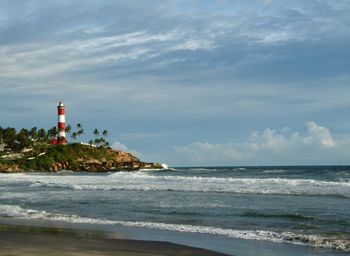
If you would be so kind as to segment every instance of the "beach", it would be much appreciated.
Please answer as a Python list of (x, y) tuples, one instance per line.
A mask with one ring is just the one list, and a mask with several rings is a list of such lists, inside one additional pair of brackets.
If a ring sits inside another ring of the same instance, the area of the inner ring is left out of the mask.
[[(72, 237), (99, 239), (150, 241), (183, 245), (235, 256), (269, 256), (273, 255), (304, 256), (334, 256), (348, 255), (350, 248), (349, 200), (350, 196), (350, 172), (348, 166), (304, 166), (286, 167), (215, 167), (175, 168), (167, 170), (143, 170), (132, 172), (98, 173), (78, 173), (67, 171), (55, 173), (24, 173), (0, 175), (0, 224), (12, 225), (27, 227), (24, 231), (30, 234), (38, 233), (36, 227), (47, 229), (46, 233)], [(43, 235), (41, 230), (34, 238)], [(19, 232), (12, 229), (4, 232)], [(25, 242), (33, 238), (23, 238)]]
[(210, 256), (224, 256), (225, 254), (218, 253), (202, 249), (185, 246), (167, 242), (151, 241), (142, 241), (122, 239), (111, 239), (98, 237), (98, 232), (95, 237), (92, 232), (88, 232), (81, 230), (69, 230), (53, 228), (45, 228), (22, 226), (0, 225), (0, 255), (25, 255), (29, 256), (52, 255), (73, 255), (77, 256), (84, 255), (127, 255), (134, 256), (143, 255), (147, 256), (158, 255), (188, 255), (197, 256), (195, 255)]

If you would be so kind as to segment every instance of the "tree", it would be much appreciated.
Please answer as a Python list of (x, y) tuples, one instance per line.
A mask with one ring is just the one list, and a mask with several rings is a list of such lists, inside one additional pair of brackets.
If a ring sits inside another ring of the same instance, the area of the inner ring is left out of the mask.
[(97, 146), (99, 146), (100, 140), (100, 138), (96, 138), (94, 141), (94, 144)]
[(31, 128), (29, 132), (30, 134), (30, 136), (33, 141), (37, 140), (37, 136), (38, 138), (37, 133), (37, 129), (38, 131), (37, 127), (32, 127), (34, 128)]
[(71, 138), (75, 141), (77, 137), (77, 132), (74, 132), (71, 134)]
[(107, 130), (103, 130), (102, 135), (105, 137), (107, 137), (109, 133), (108, 132)]
[(93, 132), (93, 133), (96, 137), (99, 136), (100, 133), (98, 129), (96, 127)]
[(40, 141), (43, 142), (47, 141), (47, 137), (48, 137), (45, 130), (42, 128), (37, 131), (37, 136)]
[(84, 128), (83, 130), (82, 128), (78, 130), (77, 133), (79, 136), (83, 134), (84, 132)]
[(84, 132), (84, 130), (81, 124), (79, 123), (77, 124), (77, 128), (76, 135), (77, 137), (82, 135)]
[(4, 142), (3, 141), (3, 139), (4, 135), (3, 137), (4, 130), (0, 125), (0, 143)]
[(30, 138), (30, 132), (26, 129), (22, 128), (19, 132), (15, 137), (16, 138), (15, 140), (16, 146), (15, 144), (15, 149), (22, 149), (30, 147), (33, 144)]
[(51, 139), (55, 138), (57, 136), (58, 132), (57, 127), (55, 126), (51, 128), (48, 130), (48, 137)]
[(15, 141), (16, 133), (17, 133), (15, 128), (8, 127), (3, 130), (3, 140), (6, 145), (11, 148), (13, 148), (15, 145)]
[(69, 123), (65, 129), (65, 132), (68, 134), (70, 134), (72, 130), (72, 128), (70, 124)]

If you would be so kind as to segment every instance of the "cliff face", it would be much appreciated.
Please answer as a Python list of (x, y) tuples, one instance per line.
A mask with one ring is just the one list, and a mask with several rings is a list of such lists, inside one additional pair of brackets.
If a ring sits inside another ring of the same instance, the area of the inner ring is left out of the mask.
[(36, 150), (31, 151), (30, 153), (24, 154), (21, 158), (9, 160), (0, 160), (0, 172), (9, 172), (42, 171), (51, 171), (55, 172), (63, 170), (67, 170), (91, 172), (100, 172), (124, 170), (128, 171), (141, 169), (142, 168), (161, 168), (160, 164), (150, 163), (146, 163), (141, 161), (130, 153), (112, 149), (110, 148), (98, 148), (87, 145), (75, 144), (68, 145), (51, 145), (46, 148), (44, 152), (40, 152)]
[(108, 157), (97, 158), (85, 157), (77, 159), (78, 166), (72, 166), (72, 167), (68, 164), (64, 166), (63, 164), (61, 168), (58, 166), (57, 170), (53, 169), (53, 171), (64, 169), (71, 169), (75, 171), (80, 171), (97, 172), (102, 171), (125, 170), (136, 170), (142, 168), (155, 168), (155, 164), (151, 163), (147, 163), (141, 162), (138, 158), (127, 152), (120, 151), (118, 150), (108, 149)]

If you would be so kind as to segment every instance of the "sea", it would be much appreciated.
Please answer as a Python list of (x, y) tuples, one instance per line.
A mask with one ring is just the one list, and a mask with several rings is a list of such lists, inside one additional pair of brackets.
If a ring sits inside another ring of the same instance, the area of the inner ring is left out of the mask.
[(265, 167), (180, 167), (161, 170), (142, 170), (130, 172), (125, 171), (104, 173), (77, 173), (68, 170), (56, 173), (32, 173), (0, 174), (0, 222), (25, 223), (32, 225), (43, 222), (47, 225), (103, 231), (116, 234), (121, 238), (167, 241), (204, 248), (232, 255), (350, 255), (350, 166), (279, 166)]

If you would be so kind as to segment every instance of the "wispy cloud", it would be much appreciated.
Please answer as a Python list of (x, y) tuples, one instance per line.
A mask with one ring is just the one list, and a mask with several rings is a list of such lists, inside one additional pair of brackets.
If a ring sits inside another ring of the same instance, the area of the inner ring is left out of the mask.
[[(343, 144), (335, 137), (317, 139), (316, 132), (326, 132), (317, 126), (296, 138), (272, 129), (264, 131), (265, 127), (287, 126), (295, 130), (301, 130), (301, 124), (308, 120), (316, 120), (333, 131), (343, 133), (350, 129), (350, 122), (346, 120), (348, 110), (350, 51), (350, 4), (347, 0), (331, 1), (294, 1), (287, 4), (281, 0), (237, 1), (135, 1), (116, 1), (112, 0), (88, 2), (82, 0), (70, 1), (34, 1), (4, 1), (0, 3), (0, 113), (2, 125), (50, 127), (55, 124), (55, 116), (50, 119), (57, 100), (63, 98), (67, 104), (67, 118), (71, 123), (83, 122), (87, 128), (98, 125), (111, 130), (111, 141), (123, 141), (144, 155), (163, 157), (150, 146), (165, 152), (172, 152), (172, 146), (198, 152), (193, 157), (199, 161), (205, 152), (218, 152), (226, 150), (221, 156), (213, 153), (212, 161), (219, 159), (235, 159), (239, 161), (253, 162), (242, 148), (265, 148), (275, 154), (273, 158), (266, 158), (269, 162), (288, 159), (281, 153), (285, 147), (291, 152), (290, 159), (300, 162), (305, 160), (291, 149), (292, 142), (299, 147), (316, 147), (335, 150)], [(249, 130), (260, 130), (255, 141), (243, 141)], [(238, 146), (234, 143), (222, 143), (229, 140), (243, 142)], [(23, 109), (35, 109), (34, 114)], [(332, 159), (346, 160), (334, 155)]]

